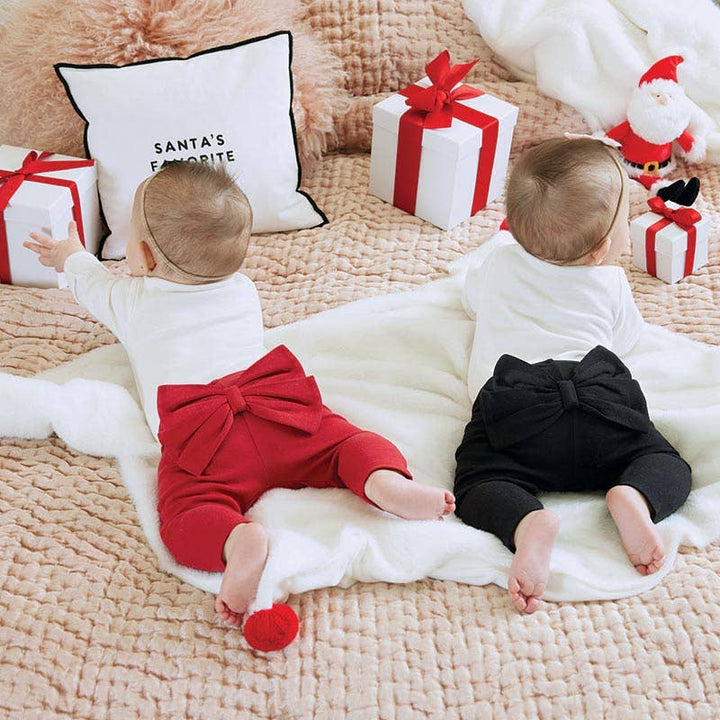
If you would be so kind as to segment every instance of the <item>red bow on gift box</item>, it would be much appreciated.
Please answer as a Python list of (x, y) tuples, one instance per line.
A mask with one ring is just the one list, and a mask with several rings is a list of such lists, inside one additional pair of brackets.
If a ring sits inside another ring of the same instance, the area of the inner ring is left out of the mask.
[(463, 104), (458, 101), (482, 96), (484, 92), (465, 85), (456, 86), (467, 74), (477, 61), (451, 66), (449, 53), (446, 49), (426, 66), (426, 72), (432, 84), (427, 87), (412, 85), (399, 91), (411, 108), (402, 115), (399, 122), (394, 185), (393, 204), (411, 214), (415, 214), (421, 160), (423, 131), (451, 127), (453, 118), (468, 123), (481, 129), (483, 134), (478, 163), (472, 204), (470, 216), (486, 206), (497, 144), (499, 126), (498, 119)]
[(467, 85), (456, 86), (469, 72), (478, 60), (463, 64), (451, 65), (449, 53), (445, 50), (426, 66), (426, 73), (433, 84), (428, 87), (423, 87), (416, 85), (411, 85), (402, 92), (407, 98), (405, 103), (423, 113), (422, 123), (425, 128), (432, 129), (451, 127), (453, 116), (453, 103), (482, 95), (482, 91), (474, 89)]
[(48, 152), (39, 153), (32, 151), (26, 155), (20, 168), (13, 170), (6, 170), (0, 169), (0, 283), (11, 283), (7, 234), (4, 219), (4, 212), (14, 194), (24, 181), (29, 181), (66, 187), (70, 189), (73, 203), (73, 217), (77, 225), (79, 237), (84, 246), (84, 233), (79, 195), (76, 182), (69, 180), (42, 176), (41, 173), (45, 173), (85, 167), (94, 165), (94, 160), (67, 160), (49, 161), (45, 159), (52, 154)]
[(648, 204), (653, 213), (663, 217), (647, 228), (645, 248), (647, 272), (653, 276), (657, 277), (656, 256), (655, 248), (656, 244), (656, 236), (659, 231), (673, 223), (677, 225), (687, 232), (687, 248), (684, 269), (684, 276), (691, 274), (694, 266), (696, 249), (696, 231), (695, 224), (702, 219), (701, 213), (691, 208), (681, 207), (675, 209), (669, 208), (661, 197), (655, 196), (648, 200)]
[(648, 204), (650, 208), (654, 213), (662, 216), (686, 230), (701, 220), (702, 218), (701, 214), (693, 208), (681, 207), (674, 209), (668, 207), (661, 197), (655, 196), (648, 200)]

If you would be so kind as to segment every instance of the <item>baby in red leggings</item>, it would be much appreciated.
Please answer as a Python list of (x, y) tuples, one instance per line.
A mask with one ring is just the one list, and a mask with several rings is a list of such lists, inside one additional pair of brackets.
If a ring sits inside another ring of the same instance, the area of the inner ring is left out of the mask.
[(84, 249), (71, 222), (68, 238), (59, 242), (37, 233), (24, 245), (38, 254), (40, 262), (64, 273), (76, 300), (113, 331), (127, 350), (149, 426), (163, 447), (158, 473), (158, 510), (162, 540), (179, 563), (202, 570), (224, 572), (215, 608), (224, 622), (238, 627), (255, 594), (267, 555), (267, 535), (262, 526), (245, 518), (246, 511), (269, 488), (345, 487), (371, 505), (404, 518), (422, 520), (439, 519), (455, 510), (454, 495), (445, 489), (413, 483), (402, 453), (384, 437), (359, 429), (323, 405), (317, 385), (284, 345), (266, 352), (259, 296), (250, 278), (237, 272), (244, 260), (253, 223), (249, 201), (223, 168), (198, 163), (178, 162), (167, 165), (141, 183), (135, 194), (127, 258), (132, 277), (115, 275)]

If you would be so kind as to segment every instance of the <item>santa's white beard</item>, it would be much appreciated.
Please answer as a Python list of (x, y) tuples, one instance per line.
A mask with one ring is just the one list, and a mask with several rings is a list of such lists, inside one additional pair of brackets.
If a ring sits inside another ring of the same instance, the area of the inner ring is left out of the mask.
[[(690, 103), (681, 87), (675, 83), (670, 83), (669, 87), (656, 87), (658, 81), (636, 88), (631, 98), (627, 111), (627, 117), (633, 131), (643, 139), (654, 144), (664, 144), (672, 142), (679, 137), (688, 126), (691, 115)], [(652, 95), (653, 92), (665, 92), (669, 98), (667, 104), (661, 106)]]

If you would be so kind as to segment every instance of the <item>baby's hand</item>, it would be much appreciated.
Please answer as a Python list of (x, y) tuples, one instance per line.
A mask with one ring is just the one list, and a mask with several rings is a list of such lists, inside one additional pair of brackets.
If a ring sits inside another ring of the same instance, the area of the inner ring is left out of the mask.
[(76, 223), (72, 220), (68, 226), (68, 237), (61, 241), (57, 241), (44, 234), (30, 233), (30, 237), (37, 242), (24, 241), (23, 246), (38, 254), (40, 263), (45, 266), (52, 267), (59, 273), (63, 271), (66, 258), (75, 253), (85, 250), (78, 236)]

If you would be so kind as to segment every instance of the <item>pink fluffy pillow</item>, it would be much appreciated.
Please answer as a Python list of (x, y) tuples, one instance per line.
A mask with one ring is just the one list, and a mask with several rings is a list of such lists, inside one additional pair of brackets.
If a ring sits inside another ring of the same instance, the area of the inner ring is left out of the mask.
[(82, 64), (110, 63), (119, 65), (158, 57), (185, 57), (204, 49), (235, 43), (248, 38), (286, 29), (293, 33), (294, 114), (301, 162), (306, 163), (319, 157), (333, 136), (335, 118), (347, 111), (347, 91), (343, 89), (344, 78), (339, 59), (304, 28), (299, 18), (303, 8), (299, 0), (204, 0), (201, 4), (180, 0), (75, 0), (71, 3), (52, 0), (22, 0), (8, 11), (0, 35), (0, 67), (4, 68), (0, 88), (0, 142), (78, 156), (84, 156), (83, 137), (84, 123), (73, 109), (53, 69), (53, 64), (59, 62)]

